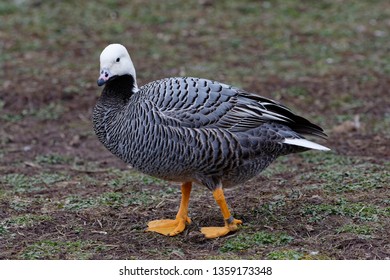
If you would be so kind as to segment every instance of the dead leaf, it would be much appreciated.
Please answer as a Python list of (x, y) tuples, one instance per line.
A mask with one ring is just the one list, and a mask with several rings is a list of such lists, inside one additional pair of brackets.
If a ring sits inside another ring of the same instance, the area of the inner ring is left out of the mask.
[(346, 133), (354, 131), (358, 131), (361, 127), (360, 119), (359, 115), (355, 115), (354, 119), (353, 121), (349, 120), (342, 123), (341, 124), (334, 127), (333, 126), (332, 132), (337, 133)]

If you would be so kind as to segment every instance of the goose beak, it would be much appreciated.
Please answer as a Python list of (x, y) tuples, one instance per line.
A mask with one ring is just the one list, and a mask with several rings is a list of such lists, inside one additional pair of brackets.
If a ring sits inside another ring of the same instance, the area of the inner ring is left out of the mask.
[(109, 70), (110, 69), (105, 68), (101, 69), (100, 74), (100, 75), (97, 81), (97, 85), (100, 86), (104, 85), (110, 78), (111, 76), (111, 74)]
[(97, 80), (97, 85), (100, 86), (104, 85), (106, 82), (104, 79), (100, 78)]

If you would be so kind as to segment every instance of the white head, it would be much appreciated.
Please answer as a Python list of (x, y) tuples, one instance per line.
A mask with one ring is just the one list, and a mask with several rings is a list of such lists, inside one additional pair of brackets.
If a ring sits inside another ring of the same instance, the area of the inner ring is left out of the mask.
[(100, 74), (99, 78), (97, 82), (99, 86), (104, 85), (111, 77), (126, 75), (130, 75), (134, 78), (135, 84), (134, 83), (135, 90), (137, 90), (136, 75), (135, 69), (132, 61), (128, 52), (124, 46), (120, 44), (110, 44), (103, 50), (100, 56)]

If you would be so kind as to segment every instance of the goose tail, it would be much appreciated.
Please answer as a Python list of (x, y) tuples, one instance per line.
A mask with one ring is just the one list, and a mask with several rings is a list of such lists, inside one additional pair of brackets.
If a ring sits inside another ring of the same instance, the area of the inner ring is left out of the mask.
[(283, 140), (283, 143), (286, 144), (298, 146), (310, 149), (325, 151), (330, 151), (330, 149), (324, 146), (313, 142), (305, 139), (299, 139), (287, 138)]

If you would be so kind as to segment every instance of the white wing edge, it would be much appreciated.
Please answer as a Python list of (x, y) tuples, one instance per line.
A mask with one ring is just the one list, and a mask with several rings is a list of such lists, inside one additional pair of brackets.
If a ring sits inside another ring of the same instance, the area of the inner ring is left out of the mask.
[(287, 138), (282, 141), (282, 143), (283, 143), (291, 145), (299, 146), (311, 149), (318, 150), (326, 151), (330, 151), (330, 149), (326, 147), (308, 140), (304, 139), (295, 139)]

